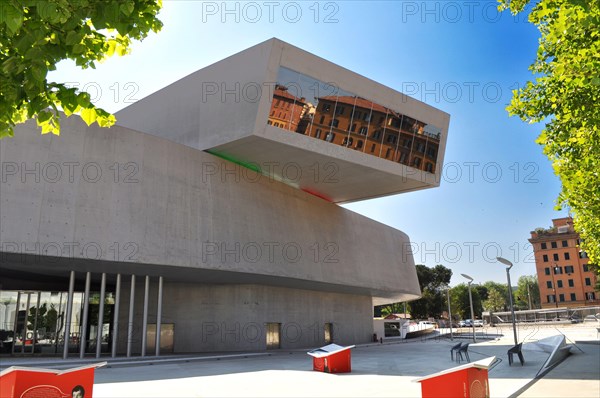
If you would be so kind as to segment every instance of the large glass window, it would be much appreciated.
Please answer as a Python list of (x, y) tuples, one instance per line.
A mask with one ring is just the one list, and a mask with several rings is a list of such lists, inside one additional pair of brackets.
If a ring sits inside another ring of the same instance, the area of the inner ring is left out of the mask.
[[(413, 159), (410, 166), (433, 174), (437, 167), (437, 159), (441, 137), (441, 129), (403, 114), (396, 109), (391, 109), (373, 102), (354, 93), (346, 91), (332, 83), (328, 83), (280, 66), (277, 80), (273, 91), (272, 106), (267, 124), (334, 144), (381, 158), (408, 165), (408, 159)], [(282, 117), (272, 111), (279, 106), (290, 110)], [(422, 158), (413, 158), (416, 153), (427, 156), (428, 162), (422, 162)], [(400, 143), (409, 153), (404, 155), (399, 149)], [(353, 141), (362, 143), (356, 146), (347, 145)], [(412, 142), (416, 143), (413, 149)]]

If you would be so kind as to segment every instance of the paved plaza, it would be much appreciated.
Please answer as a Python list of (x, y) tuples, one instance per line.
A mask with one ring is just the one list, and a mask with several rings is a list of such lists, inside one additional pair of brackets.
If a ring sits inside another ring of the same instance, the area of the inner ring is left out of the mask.
[[(329, 396), (338, 397), (421, 397), (420, 385), (414, 379), (459, 365), (450, 359), (450, 347), (458, 341), (470, 341), (464, 336), (453, 341), (443, 338), (389, 341), (385, 343), (359, 346), (352, 350), (352, 373), (336, 375), (313, 372), (311, 359), (304, 350), (290, 351), (272, 351), (267, 353), (174, 357), (164, 357), (159, 360), (154, 359), (110, 362), (108, 367), (97, 369), (93, 397), (103, 398), (114, 397), (279, 397)], [(509, 327), (478, 330), (480, 337), (492, 337), (500, 331), (503, 335), (469, 345), (470, 361), (496, 356), (503, 360), (489, 372), (491, 397), (600, 397), (600, 347), (595, 325), (580, 324), (567, 326), (519, 327), (519, 340), (524, 342), (525, 365), (521, 366), (518, 361), (512, 366), (508, 365), (506, 352), (512, 345), (512, 331)], [(531, 342), (563, 332), (572, 348), (570, 356), (540, 379), (535, 379), (549, 353), (531, 350)], [(52, 359), (16, 359), (2, 361), (2, 367), (12, 364), (55, 367), (62, 362)]]

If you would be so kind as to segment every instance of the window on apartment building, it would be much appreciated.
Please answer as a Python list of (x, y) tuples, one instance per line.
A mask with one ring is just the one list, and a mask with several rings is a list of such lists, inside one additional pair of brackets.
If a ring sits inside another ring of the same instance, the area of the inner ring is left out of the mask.
[(563, 240), (562, 243), (562, 247), (568, 247), (568, 242), (567, 240)]
[(337, 115), (343, 115), (344, 113), (345, 108), (342, 106), (336, 108), (335, 113)]
[(557, 243), (558, 242), (554, 241), (552, 242), (551, 243), (551, 247), (553, 248), (557, 248)]
[(544, 241), (542, 244), (541, 242), (541, 249), (545, 250), (546, 248), (547, 250), (547, 245)]
[(562, 280), (558, 280), (557, 282), (557, 286), (558, 288), (562, 288), (563, 287), (563, 283)]
[(319, 124), (324, 124), (325, 117), (323, 114), (320, 119)]
[(564, 294), (559, 294), (559, 302), (563, 302), (565, 301), (565, 297)]
[(548, 262), (548, 255), (543, 255), (543, 262)]
[(557, 228), (557, 232), (560, 233), (567, 233), (568, 231), (568, 226), (564, 225), (566, 226), (560, 226)]
[(376, 144), (372, 144), (371, 149), (371, 151), (369, 152), (374, 153), (376, 146)]
[(571, 293), (570, 296), (570, 300), (572, 301), (576, 301), (576, 295), (575, 293)]
[(555, 301), (555, 295), (547, 295), (547, 302), (550, 303), (554, 303)]
[(339, 125), (339, 120), (337, 119), (333, 119), (331, 122), (331, 127), (333, 127), (337, 128)]
[(551, 289), (552, 287), (552, 282), (550, 281), (548, 281), (546, 282), (547, 288)]
[(375, 140), (379, 140), (381, 137), (381, 132), (382, 134), (381, 130), (377, 130), (374, 132), (373, 133), (371, 138)]
[(356, 145), (356, 149), (361, 149), (363, 146), (363, 142), (362, 140), (358, 140)]
[(593, 292), (587, 292), (586, 294), (587, 300), (595, 300), (595, 293)]
[(324, 104), (323, 107), (323, 112), (329, 112), (331, 109), (331, 105), (329, 104)]
[(585, 285), (587, 286), (591, 286), (591, 278), (585, 278)]
[(391, 150), (389, 147), (386, 151), (385, 158), (388, 158), (391, 152)]
[(388, 135), (386, 141), (391, 144), (395, 144), (397, 140), (397, 136), (393, 135)]
[(335, 138), (335, 133), (328, 133), (326, 136), (325, 140), (329, 142), (333, 142)]
[(565, 266), (565, 272), (568, 274), (574, 273), (574, 267), (570, 265), (569, 266)]
[(558, 261), (559, 260), (559, 256), (556, 252), (554, 255), (553, 253), (553, 257), (554, 261)]
[(553, 267), (555, 276), (556, 275), (559, 274), (563, 274), (563, 270), (562, 267), (557, 266)]
[(427, 162), (426, 165), (426, 169), (425, 171), (432, 173), (433, 173), (433, 164), (429, 162)]
[(550, 275), (551, 273), (550, 274), (550, 269), (551, 268), (548, 267), (544, 268), (545, 275)]
[(431, 158), (435, 159), (436, 156), (436, 152), (435, 148), (429, 147), (427, 150), (427, 155), (430, 159)]
[(355, 132), (356, 130), (357, 124), (355, 123), (353, 123), (350, 129), (351, 132)]
[(568, 286), (570, 287), (574, 287), (574, 281), (573, 279), (569, 279), (568, 282)]
[(564, 253), (564, 259), (566, 260), (570, 260), (570, 254), (568, 253)]
[(583, 271), (586, 272), (588, 271), (588, 266), (587, 264), (583, 264)]
[(418, 168), (419, 166), (420, 168), (421, 160), (420, 158), (419, 158), (414, 158), (413, 161), (413, 166)]
[(583, 259), (584, 258), (588, 258), (587, 253), (584, 251), (580, 251), (579, 253), (579, 257)]
[(318, 139), (322, 138), (321, 137), (322, 131), (321, 129), (316, 129), (316, 133), (315, 137)]

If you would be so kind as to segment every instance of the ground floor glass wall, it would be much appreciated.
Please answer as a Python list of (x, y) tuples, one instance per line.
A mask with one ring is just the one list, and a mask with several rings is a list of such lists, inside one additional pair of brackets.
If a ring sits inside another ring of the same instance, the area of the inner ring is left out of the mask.
[[(62, 353), (64, 346), (65, 329), (69, 323), (66, 319), (68, 292), (26, 291), (0, 291), (0, 354), (44, 354), (53, 355)], [(84, 292), (75, 292), (73, 298), (73, 305), (68, 336), (68, 346), (71, 353), (79, 352), (81, 347), (82, 325), (82, 319), (84, 311)], [(100, 298), (100, 292), (92, 292), (89, 299), (88, 312), (88, 324), (86, 332), (85, 353), (95, 353), (98, 333), (98, 313)], [(114, 298), (112, 293), (107, 292), (105, 302), (101, 334), (102, 353), (110, 350)]]

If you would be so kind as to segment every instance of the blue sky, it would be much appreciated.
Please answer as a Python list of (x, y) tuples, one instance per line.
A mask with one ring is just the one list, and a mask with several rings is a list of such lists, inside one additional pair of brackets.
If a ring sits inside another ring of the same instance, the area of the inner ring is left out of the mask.
[(493, 259), (500, 254), (515, 263), (511, 273), (515, 285), (519, 276), (535, 274), (532, 250), (527, 241), (530, 230), (551, 225), (551, 219), (567, 215), (566, 211), (556, 212), (553, 207), (561, 186), (542, 150), (534, 141), (542, 125), (528, 125), (515, 118), (509, 118), (504, 108), (511, 98), (511, 91), (532, 77), (527, 67), (533, 62), (537, 47), (538, 32), (523, 16), (497, 12), (495, 1), (339, 1), (331, 2), (299, 1), (247, 2), (165, 1), (160, 17), (164, 24), (163, 30), (134, 45), (132, 55), (110, 59), (93, 70), (80, 71), (69, 62), (62, 63), (49, 79), (71, 82), (88, 91), (100, 106), (114, 112), (182, 77), (212, 63), (272, 37), (276, 37), (445, 111), (451, 115), (444, 169), (440, 188), (349, 204), (347, 208), (406, 232), (414, 243), (415, 262), (432, 266), (441, 263), (453, 270), (452, 286), (464, 281), (460, 273), (470, 274), (478, 284), (490, 280), (505, 282), (504, 268)]

